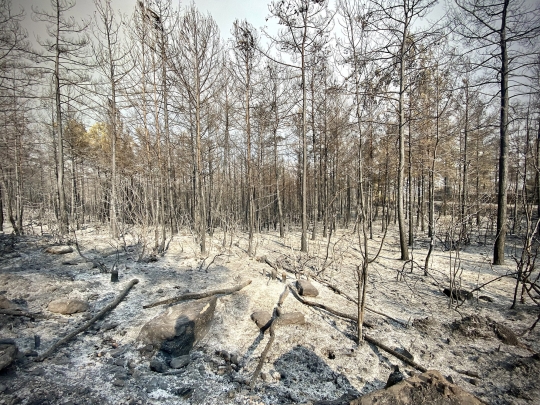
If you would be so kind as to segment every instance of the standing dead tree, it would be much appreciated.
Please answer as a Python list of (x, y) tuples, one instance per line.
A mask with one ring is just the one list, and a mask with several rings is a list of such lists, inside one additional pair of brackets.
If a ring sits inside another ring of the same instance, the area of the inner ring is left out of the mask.
[(66, 86), (87, 81), (84, 59), (88, 42), (86, 30), (90, 23), (88, 21), (78, 22), (67, 14), (75, 5), (75, 0), (50, 0), (51, 11), (33, 8), (33, 20), (47, 22), (49, 38), (40, 43), (45, 50), (39, 57), (52, 65), (48, 72), (54, 77), (55, 119), (53, 126), (56, 136), (55, 142), (56, 160), (57, 165), (56, 172), (56, 179), (58, 202), (58, 217), (59, 233), (63, 236), (68, 234), (69, 221), (65, 193), (64, 140), (65, 108), (67, 93)]
[(204, 16), (193, 4), (186, 9), (179, 21), (179, 27), (173, 34), (171, 48), (171, 54), (168, 58), (168, 62), (173, 73), (173, 82), (179, 84), (186, 96), (187, 100), (192, 135), (193, 193), (194, 219), (195, 229), (202, 254), (206, 254), (207, 213), (206, 202), (204, 156), (204, 146), (203, 137), (208, 129), (204, 124), (205, 117), (211, 106), (217, 99), (218, 91), (220, 86), (219, 75), (222, 64), (222, 51), (218, 26), (211, 16)]
[(454, 16), (455, 30), (459, 36), (469, 47), (469, 52), (474, 52), (475, 58), (470, 60), (475, 68), (488, 74), (487, 83), (497, 83), (497, 92), (500, 99), (498, 187), (497, 196), (497, 227), (493, 258), (493, 264), (498, 265), (504, 264), (504, 260), (507, 226), (507, 200), (509, 145), (509, 125), (508, 116), (510, 105), (511, 91), (515, 94), (531, 91), (520, 89), (534, 56), (533, 45), (540, 32), (540, 11), (538, 7), (532, 8), (523, 0), (519, 1), (481, 2), (474, 0), (455, 0), (456, 12)]
[[(308, 191), (307, 186), (308, 166), (307, 113), (307, 82), (306, 75), (308, 68), (308, 57), (319, 49), (324, 40), (333, 17), (328, 10), (328, 0), (288, 0), (286, 1), (273, 1), (270, 6), (271, 15), (278, 19), (279, 24), (284, 27), (279, 32), (277, 38), (273, 38), (266, 34), (271, 40), (271, 44), (290, 53), (299, 59), (299, 64), (295, 65), (279, 62), (300, 71), (301, 77), (302, 101), (301, 116), (301, 154), (301, 252), (308, 252), (307, 233), (308, 222), (307, 211)], [(275, 59), (264, 52), (271, 60)]]

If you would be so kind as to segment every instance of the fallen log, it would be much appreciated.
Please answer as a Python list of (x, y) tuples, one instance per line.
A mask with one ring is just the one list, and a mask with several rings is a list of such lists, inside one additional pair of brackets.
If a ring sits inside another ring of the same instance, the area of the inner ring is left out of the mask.
[[(335, 286), (320, 278), (314, 275), (312, 278), (322, 284), (326, 286), (337, 294), (341, 295), (347, 299), (357, 305), (357, 300), (345, 293)], [(375, 310), (371, 308), (366, 306), (365, 308), (370, 312), (380, 315), (389, 319), (403, 326), (407, 326), (407, 324), (384, 313)]]
[[(402, 361), (423, 372), (428, 370), (402, 354), (395, 351), (382, 343), (367, 335), (364, 335), (364, 339), (385, 351), (391, 354)], [(358, 322), (358, 318), (355, 316), (340, 312), (332, 309), (322, 304), (312, 302), (305, 300), (299, 296), (291, 285), (289, 285), (290, 290), (297, 300), (306, 305), (320, 308), (330, 313), (340, 317)], [(366, 321), (362, 324), (368, 327), (372, 327), (374, 326)]]
[[(345, 293), (335, 286), (317, 276), (311, 275), (312, 278), (321, 284), (326, 286), (334, 292), (344, 297), (348, 300), (356, 304), (357, 304), (357, 300)], [(407, 324), (395, 318), (366, 306), (366, 310), (370, 312), (374, 313), (387, 318), (403, 326), (407, 326)], [(275, 264), (270, 261), (266, 256), (262, 256), (257, 260), (267, 264), (275, 270), (279, 269)], [(292, 272), (291, 268), (286, 268), (286, 266), (282, 266), (286, 271)]]
[(364, 335), (364, 340), (376, 346), (397, 358), (403, 362), (406, 363), (420, 371), (425, 372), (427, 371), (427, 369), (400, 353), (392, 349), (384, 344), (373, 338), (367, 335)]
[(272, 344), (275, 338), (275, 330), (276, 326), (280, 323), (280, 319), (281, 307), (285, 299), (288, 295), (288, 286), (286, 286), (279, 298), (278, 303), (274, 311), (269, 330), (270, 332), (269, 340), (266, 345), (262, 353), (258, 364), (251, 379), (250, 386), (253, 387), (259, 375)]
[[(289, 288), (296, 299), (305, 305), (322, 309), (323, 310), (339, 317), (354, 321), (354, 322), (358, 322), (358, 318), (357, 316), (341, 312), (331, 308), (323, 304), (306, 300), (302, 298), (289, 283)], [(371, 328), (374, 326), (370, 322), (364, 321), (363, 325), (367, 327)]]
[(151, 308), (157, 306), (171, 304), (184, 301), (191, 300), (195, 300), (205, 298), (216, 295), (225, 295), (233, 293), (241, 290), (251, 283), (253, 280), (248, 280), (243, 283), (234, 287), (217, 290), (209, 291), (201, 293), (190, 293), (160, 301), (145, 305), (142, 307), (145, 309)]
[(0, 309), (0, 314), (8, 315), (13, 316), (18, 316), (27, 317), (32, 319), (39, 318), (47, 318), (47, 316), (43, 314), (37, 313), (32, 313), (20, 310), (12, 309)]
[(82, 332), (86, 330), (97, 321), (103, 317), (109, 312), (115, 308), (125, 297), (129, 292), (133, 286), (140, 281), (137, 279), (132, 279), (125, 288), (115, 300), (111, 303), (106, 306), (100, 311), (91, 319), (86, 323), (55, 343), (45, 352), (37, 357), (34, 361), (41, 362), (51, 355), (53, 352), (66, 343)]
[(262, 263), (265, 263), (271, 267), (275, 270), (278, 271), (278, 267), (273, 263), (265, 256), (260, 256), (262, 257), (258, 257), (256, 260)]
[(263, 257), (258, 257), (256, 260), (260, 262), (266, 263), (268, 265), (272, 268), (270, 276), (268, 282), (270, 281), (270, 277), (272, 280), (276, 280), (278, 273), (278, 267), (269, 260), (266, 256), (261, 256)]

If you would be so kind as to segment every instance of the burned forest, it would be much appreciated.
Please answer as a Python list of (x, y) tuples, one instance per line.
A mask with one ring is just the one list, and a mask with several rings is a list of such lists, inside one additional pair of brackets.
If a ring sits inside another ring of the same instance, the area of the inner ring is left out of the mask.
[(540, 272), (536, 264), (540, 245), (540, 6), (531, 0), (283, 0), (249, 1), (95, 0), (0, 0), (0, 404), (307, 404), (317, 405), (428, 404), (540, 404)]

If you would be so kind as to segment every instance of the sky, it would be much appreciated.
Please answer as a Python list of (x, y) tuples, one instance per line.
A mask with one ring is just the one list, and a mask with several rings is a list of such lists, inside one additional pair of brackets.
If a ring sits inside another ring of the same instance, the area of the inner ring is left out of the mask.
[[(269, 0), (195, 0), (194, 2), (200, 12), (209, 12), (219, 26), (222, 40), (230, 37), (230, 32), (235, 19), (247, 19), (254, 27), (259, 28), (266, 24), (265, 19), (269, 14), (268, 7)], [(26, 18), (23, 25), (31, 37), (38, 35), (42, 37), (46, 35), (43, 23), (34, 22), (31, 18), (32, 10), (32, 6), (47, 10), (51, 8), (48, 0), (11, 0), (14, 11), (23, 7), (26, 14)], [(93, 15), (95, 8), (93, 0), (76, 0), (76, 6), (68, 13), (76, 18), (88, 18)], [(111, 2), (113, 9), (129, 16), (133, 13), (137, 0), (112, 0)], [(182, 6), (188, 5), (191, 1), (181, 1)], [(178, 0), (172, 0), (174, 5), (178, 4)]]

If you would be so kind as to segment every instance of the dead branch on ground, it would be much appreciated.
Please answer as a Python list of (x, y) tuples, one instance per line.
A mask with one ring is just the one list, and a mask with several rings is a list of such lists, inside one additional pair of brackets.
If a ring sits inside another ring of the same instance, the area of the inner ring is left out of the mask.
[(272, 344), (275, 338), (275, 329), (278, 325), (280, 320), (281, 311), (281, 307), (285, 299), (288, 295), (289, 287), (286, 285), (284, 290), (280, 296), (276, 307), (273, 314), (270, 327), (270, 335), (269, 340), (262, 353), (257, 366), (252, 377), (251, 381), (250, 386), (253, 387), (259, 375)]
[(251, 283), (253, 280), (247, 280), (247, 281), (239, 285), (229, 288), (222, 289), (204, 292), (202, 293), (190, 293), (160, 301), (145, 305), (142, 307), (145, 309), (151, 308), (156, 306), (163, 305), (171, 304), (183, 301), (191, 300), (195, 300), (205, 298), (216, 295), (225, 295), (233, 293), (241, 290)]
[[(322, 279), (316, 275), (310, 275), (313, 279), (326, 286), (339, 295), (343, 296), (348, 300), (356, 304), (357, 304), (357, 300), (353, 298), (329, 283)], [(327, 307), (322, 304), (315, 303), (304, 300), (306, 305), (317, 306), (322, 309), (335, 314), (336, 316), (346, 315), (345, 318), (350, 319), (348, 314), (344, 314), (334, 310)], [(380, 315), (389, 319), (401, 325), (406, 326), (404, 322), (398, 320), (386, 314), (380, 312), (368, 307), (366, 307), (367, 310), (373, 313)], [(263, 262), (267, 264), (275, 270), (278, 269), (277, 265), (272, 262), (265, 256), (258, 259), (258, 261)], [(356, 317), (351, 320), (357, 321)], [(372, 327), (367, 325), (364, 321), (365, 326)]]
[[(368, 342), (374, 345), (391, 354), (400, 360), (423, 372), (427, 371), (427, 369), (410, 359), (387, 346), (386, 345), (367, 335), (364, 335), (364, 339)], [(357, 322), (358, 322), (358, 318), (356, 316), (342, 313), (338, 311), (329, 308), (321, 304), (307, 301), (300, 297), (291, 285), (288, 285), (291, 291), (295, 298), (305, 305), (317, 307), (337, 316)], [(365, 321), (364, 320), (363, 325), (369, 327), (373, 327), (373, 325)]]
[[(337, 316), (342, 318), (357, 322), (358, 320), (357, 316), (341, 312), (331, 308), (323, 304), (311, 301), (306, 300), (300, 296), (296, 290), (293, 286), (289, 284), (289, 288), (296, 299), (304, 305), (318, 308)], [(364, 321), (363, 325), (367, 327), (371, 328), (374, 326), (370, 322)]]
[(40, 313), (32, 313), (21, 310), (13, 309), (0, 309), (0, 314), (14, 316), (20, 316), (29, 318), (33, 319), (38, 318), (49, 318), (45, 315)]
[(368, 342), (391, 354), (395, 357), (422, 372), (426, 372), (427, 370), (426, 368), (420, 365), (402, 354), (395, 351), (389, 347), (377, 340), (367, 335), (364, 335), (364, 339)]
[(55, 343), (45, 352), (39, 356), (34, 360), (37, 362), (41, 362), (48, 357), (57, 349), (69, 341), (82, 332), (86, 330), (97, 321), (103, 317), (109, 312), (115, 308), (125, 297), (129, 292), (133, 286), (140, 281), (137, 279), (132, 279), (126, 287), (114, 301), (106, 306), (100, 311), (91, 319), (86, 323)]
[[(342, 296), (351, 302), (357, 305), (358, 304), (357, 300), (345, 293), (335, 286), (324, 280), (316, 276), (312, 276), (313, 279), (326, 286), (330, 289), (335, 293)], [(403, 326), (406, 326), (406, 323), (403, 322), (388, 315), (378, 311), (366, 306), (366, 310), (379, 315), (387, 318)]]

